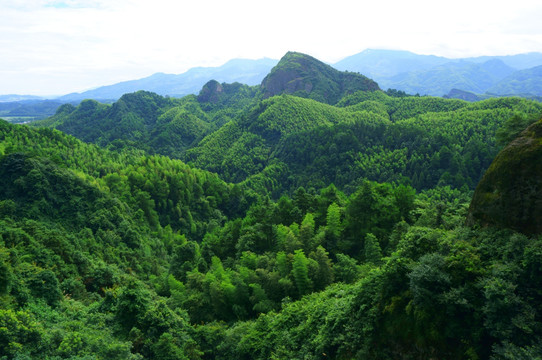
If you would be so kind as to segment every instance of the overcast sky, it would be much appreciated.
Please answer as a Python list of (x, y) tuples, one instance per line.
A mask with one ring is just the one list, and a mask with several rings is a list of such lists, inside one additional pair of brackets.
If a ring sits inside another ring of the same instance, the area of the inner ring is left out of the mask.
[(157, 72), (178, 74), (196, 66), (219, 66), (233, 58), (279, 58), (289, 50), (302, 52), (331, 63), (369, 48), (409, 50), (416, 53), (456, 57), (487, 55), (504, 55), (528, 52), (542, 52), (542, 0), (501, 1), (497, 0), (459, 0), (442, 2), (433, 0), (312, 1), (284, 0), (262, 1), (248, 0), (0, 0), (0, 94), (23, 94), (46, 95), (63, 94), (148, 76)]

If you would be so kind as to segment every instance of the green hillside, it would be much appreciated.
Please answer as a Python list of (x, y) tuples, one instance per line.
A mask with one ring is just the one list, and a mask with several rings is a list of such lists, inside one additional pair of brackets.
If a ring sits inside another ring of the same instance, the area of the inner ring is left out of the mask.
[(104, 146), (113, 145), (117, 147), (129, 146), (145, 150), (150, 153), (167, 154), (173, 156), (191, 145), (194, 140), (199, 139), (205, 135), (211, 126), (209, 118), (199, 107), (193, 98), (182, 100), (167, 98), (148, 92), (140, 91), (135, 93), (123, 95), (119, 100), (111, 105), (100, 104), (94, 100), (84, 100), (77, 107), (67, 104), (60, 107), (55, 115), (41, 122), (35, 122), (35, 126), (50, 126), (88, 142), (92, 142)]
[(330, 104), (335, 104), (342, 96), (359, 90), (368, 91), (374, 91), (379, 89), (378, 84), (362, 75), (357, 73), (345, 72), (341, 72), (328, 65), (321, 62), (316, 59), (304, 54), (293, 52), (288, 52), (262, 81), (262, 88), (264, 97), (270, 97), (284, 93), (305, 97)]
[(282, 196), (276, 203), (245, 188), (224, 183), (217, 176), (191, 168), (178, 161), (126, 150), (120, 153), (85, 144), (57, 131), (31, 129), (2, 122), (0, 136), (2, 188), (0, 203), (0, 265), (3, 269), (0, 285), (1, 356), (14, 357), (122, 359), (165, 358), (211, 359), (325, 357), (344, 359), (355, 357), (382, 359), (433, 356), (448, 358), (490, 358), (512, 353), (531, 358), (540, 351), (539, 288), (539, 240), (506, 230), (468, 228), (463, 225), (470, 196), (460, 191), (441, 186), (418, 194), (409, 186), (365, 181), (349, 196), (331, 185), (314, 194), (300, 188), (290, 197)]
[(175, 100), (146, 92), (127, 94), (109, 106), (88, 99), (77, 106), (63, 105), (54, 116), (34, 126), (12, 125), (0, 119), (0, 359), (329, 359), (536, 359), (542, 351), (542, 274), (539, 202), (540, 190), (537, 155), (542, 104), (523, 98), (497, 98), (477, 102), (407, 95), (399, 91), (361, 88), (346, 86), (337, 92), (339, 74), (303, 55), (287, 54), (312, 66), (300, 83), (312, 83), (314, 91), (290, 93), (286, 88), (269, 97), (263, 88), (209, 81), (198, 95)]
[(542, 111), (541, 103), (517, 98), (490, 99), (474, 103), (457, 100), (432, 97), (405, 96), (399, 92), (359, 91), (343, 96), (336, 106), (287, 94), (264, 99), (258, 89), (244, 85), (209, 82), (197, 96), (174, 100), (143, 92), (128, 94), (112, 105), (105, 105), (89, 100), (76, 107), (66, 105), (60, 108), (56, 115), (37, 125), (51, 124), (58, 129), (77, 136), (83, 140), (118, 149), (133, 148), (180, 159), (196, 167), (215, 172), (226, 181), (237, 183), (244, 181), (248, 186), (277, 198), (300, 187), (319, 189), (333, 183), (343, 191), (352, 192), (365, 179), (381, 182), (397, 182), (410, 185), (420, 190), (440, 185), (474, 188), (500, 148), (495, 142), (495, 132), (505, 121), (516, 115), (535, 117)]
[[(244, 180), (261, 191), (270, 191), (278, 197), (285, 191), (290, 193), (299, 186), (321, 188), (331, 183), (346, 191), (353, 191), (365, 179), (382, 182), (399, 182), (409, 184), (420, 190), (434, 187), (438, 184), (473, 189), (498, 151), (494, 134), (500, 126), (518, 111), (536, 117), (542, 109), (539, 103), (518, 99), (487, 100), (473, 104), (464, 101), (427, 97), (391, 97), (381, 92), (359, 92), (343, 98), (336, 107), (286, 95), (265, 100), (239, 119), (205, 138), (196, 146), (185, 153), (183, 159), (198, 167), (219, 173), (226, 180), (236, 182)], [(275, 181), (261, 182), (261, 171)]]

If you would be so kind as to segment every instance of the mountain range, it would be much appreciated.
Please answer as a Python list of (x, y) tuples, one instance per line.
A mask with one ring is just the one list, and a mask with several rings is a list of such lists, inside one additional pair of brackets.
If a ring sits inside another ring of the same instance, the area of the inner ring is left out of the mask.
[(145, 78), (122, 82), (115, 84), (101, 87), (80, 93), (75, 93), (64, 95), (58, 99), (67, 102), (75, 100), (92, 99), (104, 100), (102, 99), (115, 100), (120, 98), (123, 94), (143, 90), (150, 91), (162, 95), (168, 95), (174, 97), (181, 97), (190, 94), (195, 94), (199, 92), (204, 84), (211, 80), (215, 80), (229, 83), (238, 82), (249, 85), (257, 85), (278, 61), (267, 58), (257, 60), (239, 59), (231, 60), (219, 67), (195, 67), (181, 74), (171, 74), (157, 73)]
[[(474, 101), (490, 97), (507, 96), (518, 96), (536, 99), (542, 98), (542, 53), (537, 52), (505, 56), (486, 56), (454, 59), (431, 55), (421, 55), (406, 51), (368, 49), (329, 65), (338, 70), (359, 73), (375, 81), (383, 89), (395, 89), (411, 94), (438, 96)], [(72, 93), (53, 99), (59, 103), (77, 103), (85, 99), (91, 99), (110, 103), (117, 100), (124, 94), (141, 90), (150, 91), (163, 96), (180, 97), (190, 94), (197, 94), (208, 81), (215, 80), (219, 82), (259, 85), (279, 60), (264, 58), (259, 60), (234, 59), (218, 67), (195, 67), (181, 74), (157, 73), (145, 78), (127, 81), (100, 87), (79, 93)], [(25, 121), (30, 117), (37, 119), (52, 115), (50, 102), (39, 104), (46, 99), (25, 95), (1, 95), (1, 115)], [(30, 98), (33, 102), (21, 102)]]
[[(401, 129), (400, 121), (415, 118), (416, 125), (424, 128), (441, 116), (459, 128), (460, 124), (475, 121), (487, 121), (484, 107), (498, 108), (499, 112), (491, 115), (492, 122), (500, 123), (511, 116), (507, 107), (517, 108), (523, 99), (503, 98), (501, 103), (484, 101), (473, 103), (452, 99), (411, 96), (399, 91), (382, 91), (376, 82), (356, 72), (342, 72), (308, 55), (289, 51), (258, 85), (250, 86), (238, 83), (228, 84), (212, 80), (205, 84), (198, 96), (191, 95), (181, 98), (165, 97), (145, 90), (126, 94), (111, 105), (85, 99), (77, 106), (66, 104), (59, 108), (54, 116), (35, 125), (55, 128), (84, 141), (117, 148), (128, 146), (152, 153), (180, 159), (196, 167), (214, 172), (229, 182), (258, 182), (262, 177), (275, 179), (275, 183), (288, 185), (266, 189), (276, 194), (303, 185), (318, 188), (323, 180), (342, 188), (354, 188), (358, 178), (368, 177), (367, 173), (348, 176), (338, 174), (352, 173), (352, 169), (372, 169), (372, 159), (357, 158), (360, 153), (367, 153), (369, 144), (379, 143), (386, 149), (386, 141), (367, 137), (367, 131), (392, 140), (406, 135), (405, 144), (411, 151), (424, 142), (417, 136), (425, 136), (433, 130)], [(421, 169), (429, 168), (440, 162), (432, 158), (435, 151), (423, 146), (421, 159), (430, 160), (435, 164), (409, 164), (409, 175), (415, 188), (434, 187), (439, 181), (472, 187), (479, 180), (481, 168), (488, 165), (496, 152), (478, 149), (489, 145), (487, 137), (468, 145), (477, 159), (467, 166), (457, 165), (452, 177), (435, 172), (413, 175)], [(373, 174), (368, 178), (377, 181), (398, 181), (392, 171)], [(532, 109), (533, 114), (539, 114), (539, 102), (525, 102), (525, 106)], [(340, 149), (348, 143), (348, 156), (344, 157)], [(313, 162), (314, 157), (327, 160), (316, 166)], [(449, 155), (444, 156), (449, 159), (464, 157), (464, 154)], [(474, 133), (484, 130), (471, 130), (471, 135), (463, 140), (471, 140)], [(450, 113), (462, 109), (460, 117)], [(389, 127), (387, 136), (380, 134)], [(455, 152), (451, 146), (444, 152)], [(491, 68), (502, 69), (498, 63)], [(297, 180), (284, 181), (283, 177)]]
[(453, 59), (431, 55), (420, 55), (406, 51), (384, 50), (374, 50), (370, 49), (346, 58), (334, 64), (338, 70), (359, 72), (375, 80), (383, 89), (392, 88), (414, 94), (437, 96), (444, 96), (454, 89), (471, 92), (478, 94), (489, 94), (499, 96), (515, 95), (526, 96), (542, 96), (542, 92), (532, 84), (540, 81), (539, 74), (535, 72), (529, 73), (533, 83), (522, 81), (519, 86), (515, 78), (517, 72), (524, 71), (542, 65), (542, 53), (531, 53), (507, 56), (488, 56)]
[[(454, 89), (481, 94), (487, 93), (496, 96), (516, 95), (529, 97), (542, 96), (542, 90), (535, 85), (540, 83), (540, 71), (525, 71), (542, 65), (542, 53), (531, 53), (506, 56), (488, 56), (454, 59), (430, 55), (421, 55), (406, 51), (369, 49), (330, 65), (341, 71), (357, 72), (376, 81), (384, 89), (391, 88), (414, 94), (437, 96), (444, 96)], [(62, 102), (87, 99), (105, 100), (104, 99), (116, 100), (126, 93), (141, 90), (151, 91), (161, 95), (167, 95), (175, 97), (198, 93), (204, 84), (210, 80), (229, 83), (238, 82), (249, 85), (258, 85), (279, 61), (265, 58), (260, 60), (234, 59), (219, 67), (197, 67), (179, 75), (157, 73), (146, 78), (118, 83), (79, 93), (68, 94), (59, 98)], [(531, 80), (526, 82), (525, 75)], [(518, 81), (517, 76), (524, 80)]]

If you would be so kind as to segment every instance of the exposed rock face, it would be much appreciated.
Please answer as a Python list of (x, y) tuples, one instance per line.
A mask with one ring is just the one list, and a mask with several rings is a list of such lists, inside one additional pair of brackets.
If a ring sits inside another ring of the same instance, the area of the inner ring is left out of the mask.
[(452, 99), (458, 99), (467, 101), (472, 102), (478, 101), (480, 100), (479, 96), (471, 92), (465, 91), (458, 89), (453, 89), (446, 95), (442, 97)]
[(470, 206), (467, 223), (471, 225), (477, 223), (484, 225), (490, 225), (517, 230), (527, 234), (542, 234), (542, 119), (527, 128), (498, 154), (478, 185), (476, 189)]
[(219, 101), (219, 97), (223, 90), (223, 86), (219, 82), (215, 80), (211, 80), (204, 85), (197, 98), (199, 102), (208, 102), (215, 103)]
[(372, 80), (358, 73), (343, 72), (339, 71), (324, 63), (310, 56), (304, 54), (292, 52), (288, 52), (263, 80), (261, 85), (264, 96), (266, 98), (285, 93), (314, 99), (318, 101), (333, 104), (346, 94), (361, 90), (366, 91), (372, 91), (379, 90), (378, 84)]

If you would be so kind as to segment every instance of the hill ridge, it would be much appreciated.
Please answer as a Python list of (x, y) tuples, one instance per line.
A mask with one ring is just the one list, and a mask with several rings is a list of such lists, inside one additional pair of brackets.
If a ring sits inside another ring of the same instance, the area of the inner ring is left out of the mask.
[(298, 52), (288, 51), (281, 59), (278, 63), (263, 80), (261, 86), (264, 98), (268, 98), (282, 93), (291, 94), (312, 99), (330, 104), (335, 104), (342, 96), (359, 90), (366, 91), (372, 91), (379, 90), (378, 84), (372, 80), (360, 74), (346, 72), (342, 72), (322, 62), (311, 56)]

